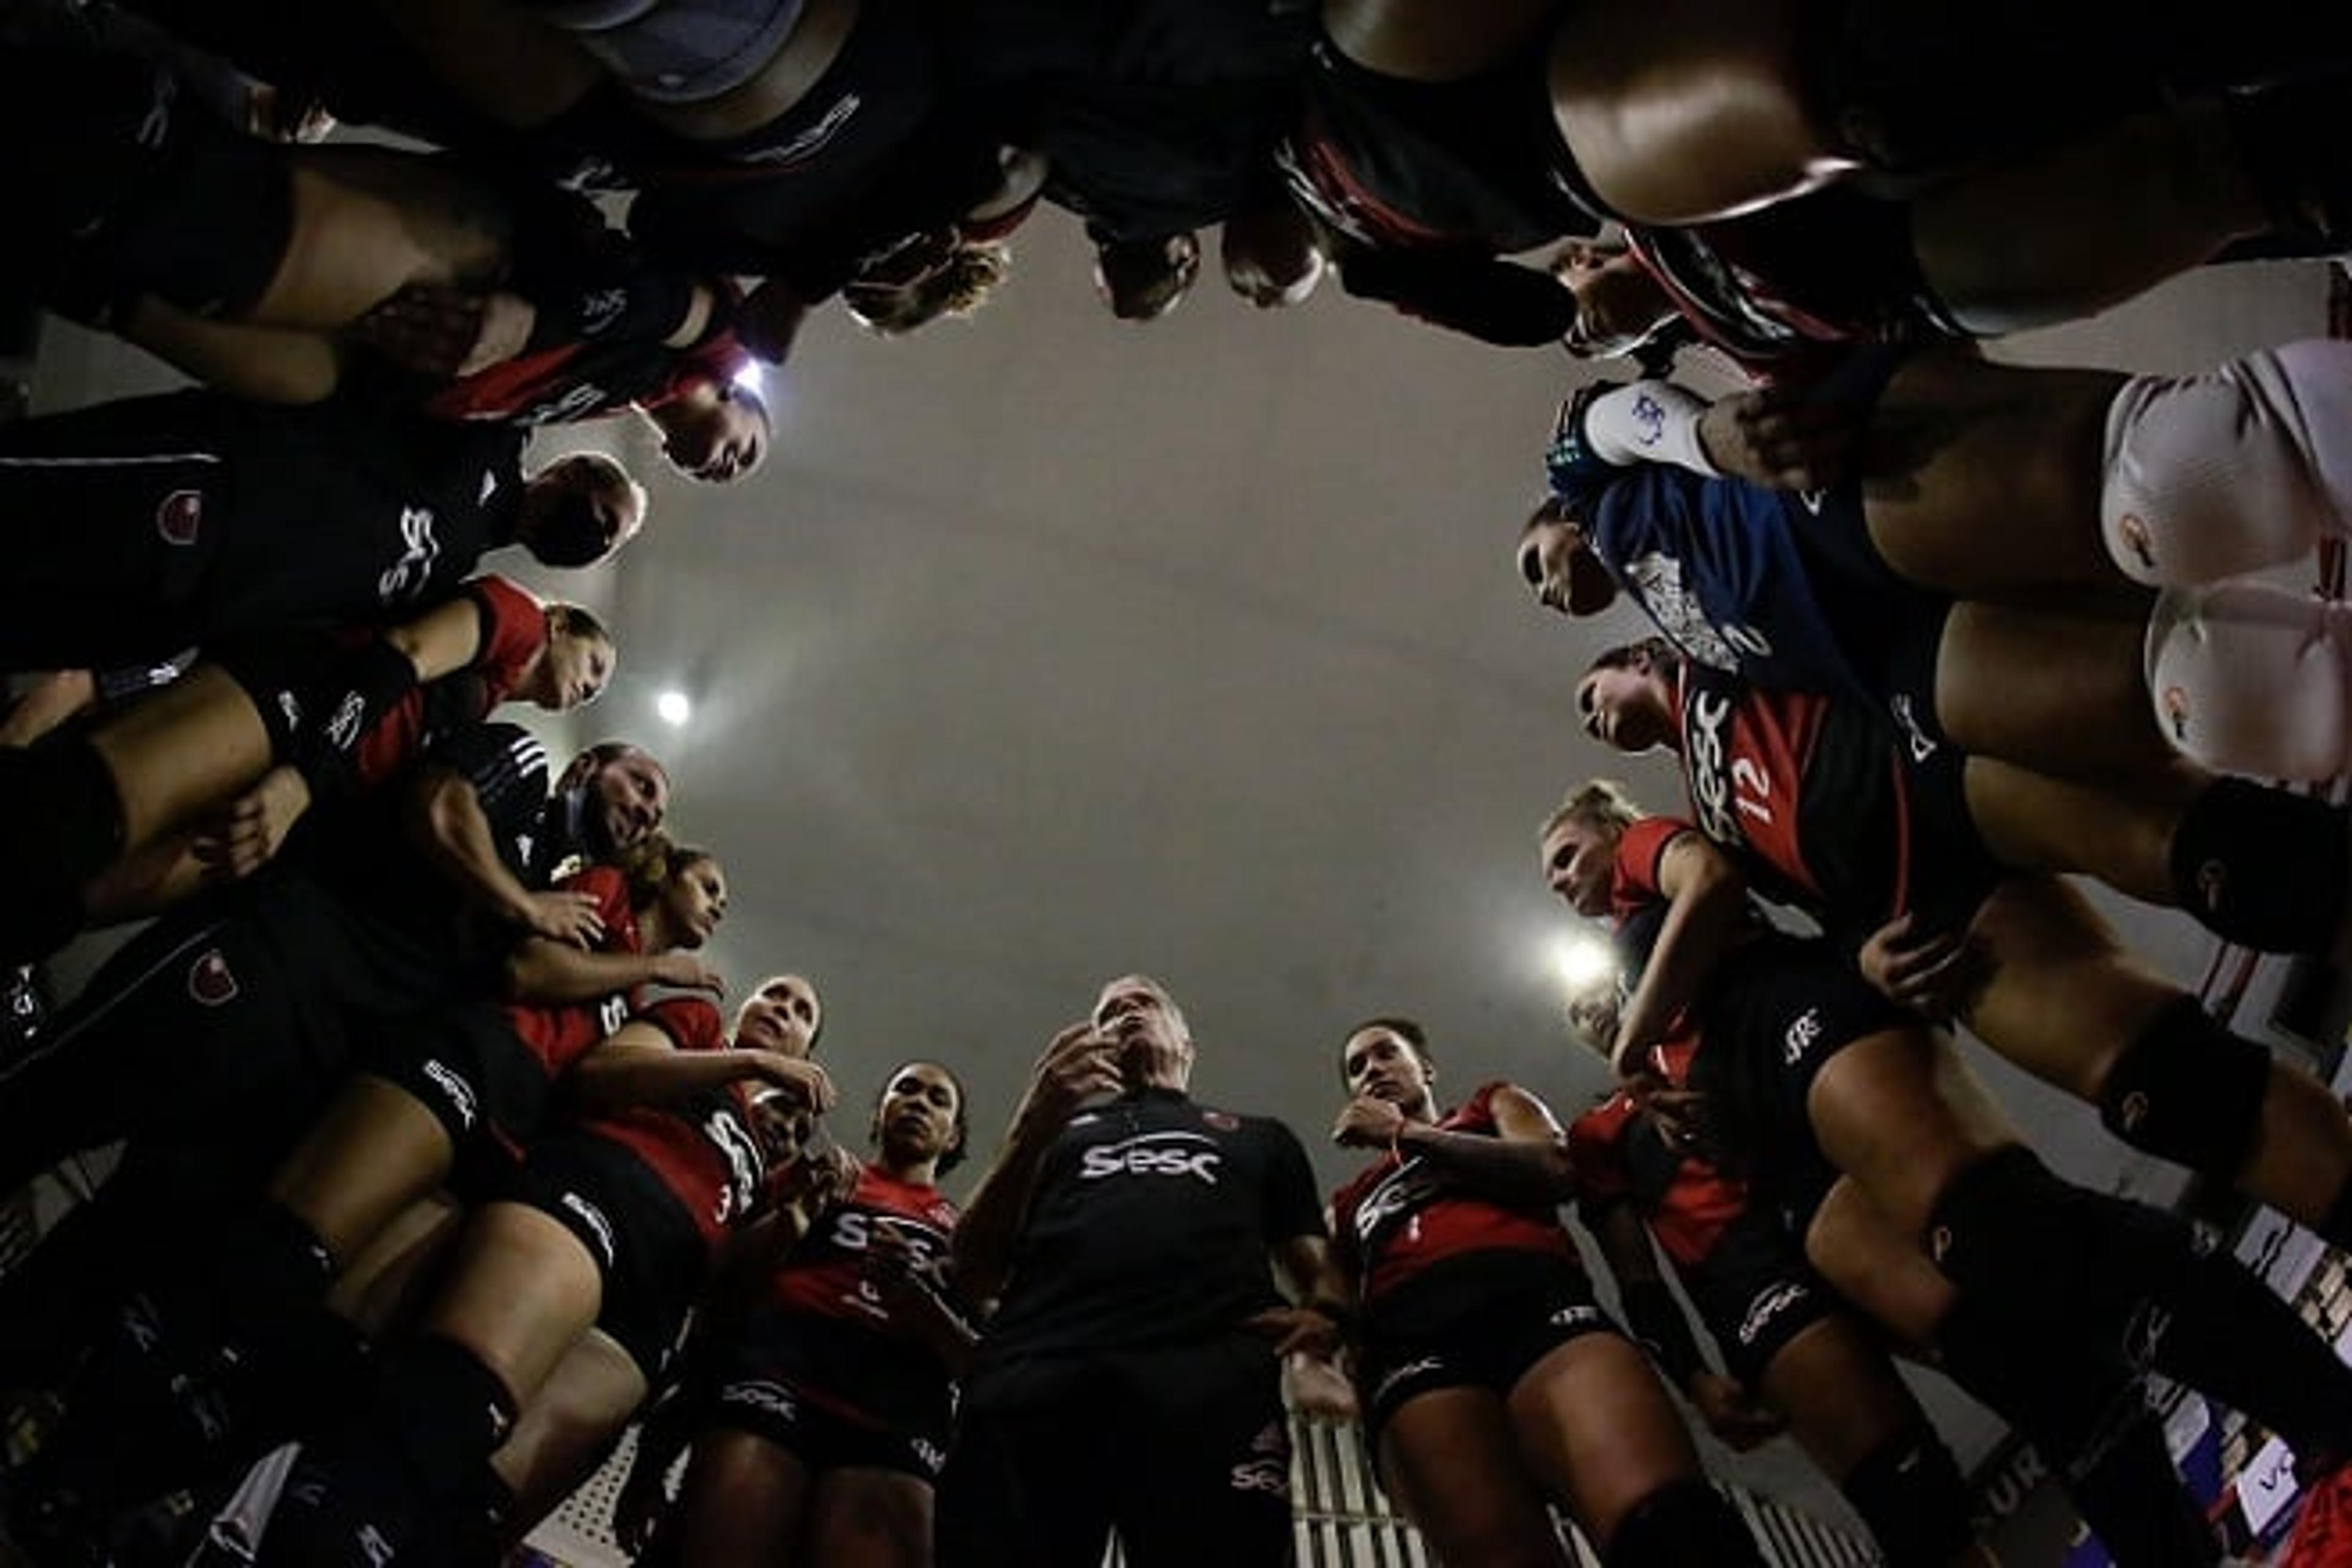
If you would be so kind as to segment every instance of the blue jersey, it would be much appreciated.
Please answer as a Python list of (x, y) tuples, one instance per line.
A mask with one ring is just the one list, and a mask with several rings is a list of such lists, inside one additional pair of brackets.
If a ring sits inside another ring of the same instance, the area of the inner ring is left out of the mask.
[(1565, 413), (1546, 460), (1552, 492), (1583, 528), (1587, 543), (1618, 584), (1685, 658), (1763, 687), (1853, 694), (1876, 706), (1875, 685), (1853, 667), (1821, 605), (1801, 537), (1828, 507), (1859, 506), (1850, 486), (1826, 493), (1772, 491), (1733, 479), (1708, 478), (1666, 463), (1614, 464), (1592, 452), (1584, 434), (1584, 409), (1591, 397), (1615, 387), (1586, 387)]

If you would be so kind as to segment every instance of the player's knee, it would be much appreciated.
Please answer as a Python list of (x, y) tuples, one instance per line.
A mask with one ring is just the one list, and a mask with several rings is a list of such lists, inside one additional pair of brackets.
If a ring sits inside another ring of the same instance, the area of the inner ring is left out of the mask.
[(1682, 1568), (1700, 1563), (1735, 1568), (1761, 1562), (1752, 1535), (1728, 1502), (1701, 1476), (1685, 1476), (1657, 1489), (1633, 1506), (1620, 1521), (1603, 1557), (1608, 1568)]
[(2352, 607), (2257, 583), (2233, 582), (2207, 587), (2174, 589), (2163, 595), (2149, 625), (2147, 681), (2158, 722), (2168, 739), (2194, 760), (2217, 770), (2296, 780), (2326, 780), (2345, 770), (2352, 752)]
[(2195, 998), (2183, 995), (2152, 1019), (2118, 1056), (2100, 1090), (2099, 1108), (2103, 1123), (2134, 1146), (2221, 1180), (2233, 1180), (2254, 1145), (2272, 1067), (2268, 1052), (2209, 1017)]
[(2338, 935), (2347, 900), (2347, 877), (2352, 877), (2352, 821), (2345, 807), (2317, 797), (2225, 774), (2212, 781), (2191, 801), (2174, 827), (2167, 861), (2172, 894), (2179, 907), (2225, 940), (2265, 952), (2318, 952), (2327, 951)]
[(2280, 403), (2283, 390), (2251, 358), (2216, 373), (2192, 377), (2136, 376), (2119, 391), (2108, 411), (2101, 523), (2109, 553), (2126, 577), (2154, 585), (2205, 583), (2295, 560), (2313, 548), (2330, 512), (2298, 435), (2298, 415)]

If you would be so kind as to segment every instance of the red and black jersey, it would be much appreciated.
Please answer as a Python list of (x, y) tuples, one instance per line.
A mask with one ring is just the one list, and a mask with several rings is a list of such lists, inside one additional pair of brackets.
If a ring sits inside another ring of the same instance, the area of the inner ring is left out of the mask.
[(1855, 919), (1886, 920), (1911, 904), (1912, 786), (1897, 746), (1870, 710), (1817, 693), (1755, 688), (1725, 672), (1685, 663), (1677, 696), (1681, 761), (1696, 825), (1710, 839), (1739, 852), (1780, 885), (1776, 891), (1816, 906), (1832, 904)]
[[(655, 260), (581, 195), (530, 180), (497, 179), (511, 229), (512, 266), (504, 289), (529, 300), (534, 310), (530, 335), (514, 356), (434, 388), (420, 400), (423, 410), (436, 417), (528, 426), (593, 419), (668, 400), (695, 380), (732, 378), (748, 359), (730, 329), (741, 294), (719, 276)], [(710, 297), (709, 323), (694, 344), (674, 348), (667, 342), (688, 320), (698, 288)]]
[(1622, 1089), (1572, 1121), (1567, 1134), (1581, 1194), (1591, 1203), (1630, 1202), (1675, 1263), (1688, 1268), (1704, 1263), (1734, 1224), (1748, 1210), (1749, 1194), (1747, 1184), (1727, 1176), (1708, 1163), (1671, 1151), (1652, 1121), (1640, 1113), (1632, 1098)]
[[(1550, 1205), (1512, 1205), (1463, 1190), (1419, 1154), (1399, 1159), (1393, 1152), (1383, 1154), (1330, 1198), (1335, 1244), (1349, 1272), (1359, 1280), (1359, 1298), (1369, 1305), (1433, 1265), (1470, 1253), (1495, 1250), (1533, 1251), (1577, 1260), (1576, 1247)], [(1491, 1102), (1502, 1083), (1489, 1082), (1436, 1124), (1441, 1131), (1499, 1137)]]
[(389, 777), (421, 750), (428, 735), (453, 721), (478, 721), (511, 696), (526, 669), (548, 645), (546, 609), (538, 598), (500, 575), (486, 574), (468, 580), (462, 591), (478, 607), (480, 622), (478, 647), (467, 668), (409, 692), (382, 712), (362, 738), (354, 752), (352, 773), (357, 787), (370, 788)]
[(876, 1232), (892, 1232), (906, 1242), (915, 1255), (917, 1270), (936, 1287), (943, 1285), (949, 1242), (958, 1217), (958, 1209), (933, 1186), (901, 1184), (868, 1162), (848, 1197), (826, 1209), (811, 1233), (771, 1276), (768, 1300), (780, 1310), (860, 1321), (886, 1333), (893, 1331), (889, 1310), (865, 1279), (865, 1254)]
[[(707, 1244), (714, 1245), (729, 1230), (745, 1223), (759, 1208), (770, 1173), (768, 1147), (756, 1131), (740, 1083), (706, 1092), (688, 1102), (662, 1107), (631, 1106), (602, 1113), (584, 1122), (584, 1131), (629, 1148), (691, 1214)], [(695, 995), (656, 999), (633, 1016), (661, 1030), (680, 1051), (715, 1051), (731, 1049), (717, 1008)]]
[(958, 1211), (935, 1187), (900, 1183), (869, 1162), (850, 1195), (820, 1214), (812, 1231), (771, 1274), (754, 1331), (769, 1365), (805, 1397), (862, 1425), (919, 1434), (944, 1430), (952, 1407), (949, 1370), (927, 1342), (894, 1316), (890, 1304), (867, 1279), (865, 1260), (874, 1235), (888, 1231), (904, 1240), (913, 1253), (918, 1280), (956, 1312), (945, 1269)]
[(1664, 898), (1658, 870), (1665, 850), (1684, 833), (1697, 831), (1692, 825), (1678, 818), (1654, 816), (1641, 818), (1625, 829), (1619, 840), (1610, 889), (1611, 921), (1620, 925)]
[(604, 335), (536, 343), (511, 358), (448, 383), (424, 401), (425, 411), (439, 418), (497, 422), (525, 426), (587, 421), (668, 403), (703, 382), (730, 383), (752, 361), (731, 329), (721, 327), (686, 348), (669, 348), (663, 341), (677, 325), (659, 331), (650, 322), (630, 334), (624, 317)]
[[(1637, 820), (1621, 834), (1612, 869), (1609, 920), (1619, 966), (1621, 1005), (1648, 963), (1662, 927), (1669, 901), (1662, 887), (1660, 869), (1666, 849), (1682, 835), (1698, 831), (1687, 822), (1668, 816), (1648, 816)], [(1668, 1023), (1669, 1041), (1653, 1049), (1663, 1052), (1670, 1045), (1686, 1058), (1691, 1047), (1687, 1019), (1679, 1016)]]
[[(509, 1028), (541, 1062), (551, 1080), (560, 1075), (632, 1016), (637, 998), (635, 989), (593, 1000), (564, 1003), (516, 1003), (504, 1009)], [(625, 874), (608, 866), (593, 866), (557, 883), (558, 889), (593, 897), (604, 932), (593, 950), (599, 952), (634, 954), (643, 952), (641, 936)]]

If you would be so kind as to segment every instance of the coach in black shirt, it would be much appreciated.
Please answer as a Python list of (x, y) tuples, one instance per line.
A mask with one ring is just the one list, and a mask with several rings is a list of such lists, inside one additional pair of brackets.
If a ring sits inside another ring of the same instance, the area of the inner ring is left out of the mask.
[[(1130, 975), (1105, 986), (1091, 1019), (1059, 1034), (1041, 1059), (1007, 1142), (960, 1223), (953, 1247), (959, 1285), (974, 1297), (997, 1299), (965, 1387), (958, 1433), (938, 1494), (938, 1560), (942, 1568), (1096, 1568), (1113, 1529), (1135, 1568), (1248, 1567), (1290, 1562), (1289, 1436), (1280, 1393), (1280, 1356), (1296, 1352), (1327, 1361), (1337, 1342), (1339, 1291), (1328, 1262), (1320, 1201), (1304, 1149), (1283, 1124), (1197, 1104), (1185, 1092), (1195, 1052), (1182, 1013), (1155, 981)], [(1274, 1287), (1276, 1269), (1303, 1305), (1286, 1305)]]
[(19, 422), (0, 431), (0, 542), (10, 565), (0, 576), (0, 669), (135, 663), (235, 634), (299, 625), (363, 625), (452, 593), (488, 550), (518, 543), (544, 565), (578, 568), (603, 559), (643, 525), (646, 494), (616, 462), (598, 453), (572, 454), (524, 479), (520, 461), (527, 432), (501, 426), (443, 421), (350, 397), (299, 407), (247, 403), (214, 392), (189, 391), (116, 401)]

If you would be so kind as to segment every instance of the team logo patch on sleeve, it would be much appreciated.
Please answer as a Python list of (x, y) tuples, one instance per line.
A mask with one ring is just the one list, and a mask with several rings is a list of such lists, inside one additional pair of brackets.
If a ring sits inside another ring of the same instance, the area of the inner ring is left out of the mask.
[(180, 489), (168, 493), (158, 504), (155, 516), (157, 531), (166, 543), (180, 547), (193, 546), (199, 541), (203, 520), (203, 498), (201, 492), (191, 489)]
[(190, 996), (198, 1004), (207, 1006), (224, 1005), (236, 997), (241, 988), (220, 949), (207, 949), (194, 960), (188, 973), (187, 986)]

